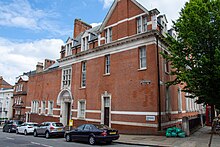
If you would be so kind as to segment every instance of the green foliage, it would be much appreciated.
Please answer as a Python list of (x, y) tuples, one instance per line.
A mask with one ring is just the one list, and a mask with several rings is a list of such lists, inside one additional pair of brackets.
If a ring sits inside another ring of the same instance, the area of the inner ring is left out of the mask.
[(167, 83), (169, 85), (174, 85), (182, 83), (186, 83), (187, 87), (186, 85), (183, 91), (191, 93), (190, 97), (193, 98), (198, 97), (199, 99), (196, 103), (215, 104), (217, 108), (220, 108), (220, 98), (219, 100), (220, 92), (220, 0), (191, 0), (186, 3), (184, 8), (181, 10), (179, 19), (174, 23), (174, 29), (178, 34), (178, 39), (176, 40), (170, 36), (167, 37), (167, 40), (170, 46), (169, 46), (168, 50), (170, 53), (169, 55), (161, 54), (169, 61), (171, 61), (172, 70), (170, 75), (175, 75), (175, 80)]

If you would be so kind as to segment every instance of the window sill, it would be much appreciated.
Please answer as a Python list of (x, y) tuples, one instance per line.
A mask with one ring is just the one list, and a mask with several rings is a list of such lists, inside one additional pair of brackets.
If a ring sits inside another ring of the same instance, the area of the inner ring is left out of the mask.
[(85, 117), (78, 117), (77, 120), (85, 120)]
[(138, 71), (144, 71), (148, 69), (146, 68), (142, 68), (138, 69)]
[(169, 75), (170, 73), (166, 71), (165, 70), (165, 74)]
[(110, 76), (110, 73), (105, 73), (107, 74), (103, 74), (103, 76)]
[(80, 87), (79, 90), (87, 89), (86, 88), (86, 87)]

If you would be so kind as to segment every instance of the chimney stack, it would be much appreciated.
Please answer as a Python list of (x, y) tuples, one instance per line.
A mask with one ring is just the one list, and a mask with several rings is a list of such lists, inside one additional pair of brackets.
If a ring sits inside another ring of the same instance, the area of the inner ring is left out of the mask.
[(76, 38), (80, 33), (92, 28), (92, 26), (84, 22), (80, 19), (75, 19), (74, 24), (74, 31), (73, 38)]
[(45, 60), (44, 65), (44, 69), (46, 69), (55, 63), (55, 61), (54, 60), (46, 59)]
[(44, 63), (38, 62), (36, 66), (36, 73), (44, 72), (43, 71), (43, 64)]

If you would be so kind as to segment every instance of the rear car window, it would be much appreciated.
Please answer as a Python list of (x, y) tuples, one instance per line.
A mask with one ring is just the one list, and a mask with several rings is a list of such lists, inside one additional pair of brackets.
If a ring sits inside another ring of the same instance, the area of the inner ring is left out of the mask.
[(112, 129), (110, 128), (106, 125), (93, 125), (98, 129)]
[(63, 127), (63, 124), (61, 123), (53, 123), (52, 125), (56, 127)]

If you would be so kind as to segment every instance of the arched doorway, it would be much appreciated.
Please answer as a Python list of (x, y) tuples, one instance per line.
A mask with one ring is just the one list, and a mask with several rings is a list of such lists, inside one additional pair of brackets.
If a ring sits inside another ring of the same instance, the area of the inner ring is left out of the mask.
[(60, 110), (60, 122), (64, 124), (64, 126), (68, 126), (69, 124), (69, 120), (71, 119), (72, 115), (71, 111), (71, 107), (73, 103), (73, 98), (70, 90), (66, 89), (63, 90), (62, 89), (57, 98), (57, 105), (59, 105), (61, 109)]

